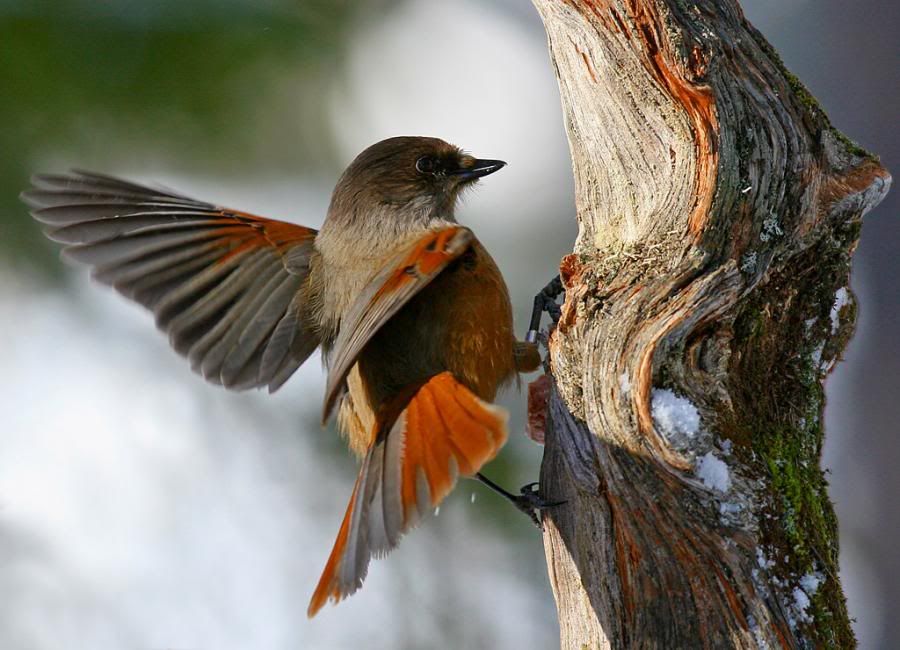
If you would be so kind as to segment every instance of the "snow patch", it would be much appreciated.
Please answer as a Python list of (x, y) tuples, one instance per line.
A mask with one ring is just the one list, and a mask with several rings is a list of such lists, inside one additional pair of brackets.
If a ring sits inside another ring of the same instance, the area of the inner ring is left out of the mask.
[(794, 606), (800, 611), (804, 613), (811, 603), (807, 594), (800, 588), (796, 586), (792, 593), (794, 601)]
[(800, 586), (808, 595), (812, 596), (817, 592), (820, 585), (824, 582), (825, 578), (824, 574), (819, 571), (804, 575), (800, 580)]
[(721, 440), (720, 446), (724, 455), (727, 456), (731, 455), (733, 449), (733, 445), (732, 441), (728, 439)]
[(764, 552), (761, 547), (757, 547), (756, 552), (757, 564), (761, 569), (766, 570), (775, 565), (774, 561), (767, 559)]
[(808, 611), (811, 605), (811, 599), (825, 579), (824, 575), (820, 572), (815, 571), (800, 578), (798, 587), (794, 587), (791, 593), (791, 601), (788, 605), (788, 620), (789, 626), (794, 630), (799, 623), (813, 623), (813, 617)]
[(836, 333), (839, 328), (840, 322), (840, 313), (843, 308), (849, 304), (849, 294), (846, 287), (841, 287), (835, 294), (835, 299), (830, 315), (832, 326), (832, 334)]
[(692, 438), (699, 432), (700, 420), (698, 409), (687, 399), (679, 396), (669, 389), (653, 389), (652, 394), (651, 412), (656, 428), (670, 441), (680, 436)]
[(750, 630), (754, 636), (755, 641), (759, 650), (770, 650), (770, 646), (768, 643), (762, 630), (759, 626), (754, 616), (750, 615), (747, 618), (748, 625)]
[(792, 592), (792, 597), (793, 601), (789, 606), (788, 623), (792, 629), (796, 628), (797, 623), (811, 623), (813, 619), (807, 611), (811, 604), (809, 597), (800, 587), (795, 587)]
[(722, 501), (719, 505), (719, 520), (723, 525), (730, 526), (737, 526), (744, 527), (744, 514), (746, 511), (746, 505), (738, 501)]
[(730, 475), (727, 464), (723, 461), (715, 456), (712, 452), (708, 452), (698, 460), (696, 466), (696, 474), (702, 481), (706, 487), (725, 493), (730, 489), (731, 483)]
[(813, 351), (811, 357), (815, 368), (820, 368), (822, 365), (822, 357), (824, 350), (824, 342), (816, 347)]

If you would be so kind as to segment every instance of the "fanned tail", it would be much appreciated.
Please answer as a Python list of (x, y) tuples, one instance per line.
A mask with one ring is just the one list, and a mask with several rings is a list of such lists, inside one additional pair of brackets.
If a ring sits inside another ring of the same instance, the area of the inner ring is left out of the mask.
[(417, 524), (424, 514), (439, 504), (453, 488), (459, 474), (470, 476), (495, 457), (507, 438), (507, 411), (478, 398), (447, 371), (433, 377), (420, 387), (386, 433), (380, 432), (364, 459), (344, 518), (332, 551), (308, 608), (308, 617), (314, 616), (329, 599), (338, 602), (358, 589), (366, 576), (370, 557), (384, 555), (397, 545), (401, 536)]

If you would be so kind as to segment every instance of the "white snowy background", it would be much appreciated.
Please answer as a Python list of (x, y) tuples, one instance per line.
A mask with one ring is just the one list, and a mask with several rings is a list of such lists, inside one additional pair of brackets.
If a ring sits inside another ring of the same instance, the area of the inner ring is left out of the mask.
[[(8, 650), (115, 649), (549, 648), (558, 644), (554, 604), (546, 579), (539, 536), (525, 519), (484, 505), (495, 497), (468, 483), (386, 560), (374, 561), (362, 592), (308, 622), (305, 609), (338, 527), (355, 475), (355, 465), (332, 432), (317, 424), (323, 377), (317, 360), (309, 361), (279, 395), (231, 394), (205, 384), (169, 349), (147, 315), (73, 270), (64, 289), (51, 289), (18, 270), (0, 275), (0, 322), (3, 428), (0, 445), (0, 647)], [(571, 172), (556, 88), (540, 24), (525, 0), (444, 2), (413, 0), (359, 22), (346, 55), (323, 91), (342, 161), (381, 137), (400, 134), (436, 134), (482, 155), (506, 159), (511, 164), (468, 197), (459, 217), (476, 230), (508, 275), (522, 331), (532, 294), (549, 279), (574, 238)], [(862, 303), (859, 332), (830, 382), (826, 460), (842, 530), (842, 576), (862, 648), (888, 647), (897, 575), (896, 445), (885, 432), (896, 429), (897, 345), (883, 334), (897, 314), (897, 262), (885, 262), (887, 236), (867, 225), (855, 264), (854, 285)], [(870, 12), (843, 9), (836, 3), (752, 1), (745, 6), (750, 17), (821, 100), (839, 127), (882, 153), (898, 152), (896, 135), (879, 136), (898, 113), (885, 108), (839, 51), (855, 50), (854, 60), (877, 66), (884, 49), (870, 34), (888, 32)], [(300, 182), (292, 176), (217, 178), (171, 174), (157, 151), (152, 164), (130, 152), (107, 170), (162, 182), (203, 198), (316, 226), (327, 205), (330, 180)], [(506, 403), (518, 412), (508, 453), (522, 468), (520, 484), (536, 478), (541, 451), (520, 436), (522, 400), (511, 396)], [(721, 488), (723, 478), (714, 458), (697, 472)], [(60, 157), (49, 151), (44, 167), (79, 163), (76, 151)], [(878, 229), (897, 216), (884, 208), (870, 218)]]

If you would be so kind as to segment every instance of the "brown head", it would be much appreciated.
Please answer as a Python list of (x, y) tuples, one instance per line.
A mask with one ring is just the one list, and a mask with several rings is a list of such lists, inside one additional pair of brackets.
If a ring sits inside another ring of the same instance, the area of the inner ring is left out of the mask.
[(374, 144), (359, 154), (342, 175), (335, 188), (328, 216), (328, 222), (338, 222), (345, 227), (368, 225), (399, 231), (418, 229), (437, 219), (448, 221), (454, 220), (454, 209), (460, 191), (482, 177), (501, 169), (507, 163), (497, 160), (481, 160), (467, 154), (457, 147), (437, 138), (407, 136), (390, 138)]

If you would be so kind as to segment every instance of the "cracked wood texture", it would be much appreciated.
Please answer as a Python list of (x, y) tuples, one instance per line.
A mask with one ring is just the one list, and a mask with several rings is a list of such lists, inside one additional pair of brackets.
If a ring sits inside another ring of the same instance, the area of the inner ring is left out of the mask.
[(566, 298), (561, 319), (550, 339), (551, 391), (541, 480), (545, 499), (568, 502), (545, 513), (544, 539), (551, 584), (558, 604), (562, 648), (847, 648), (855, 645), (838, 576), (837, 526), (819, 462), (822, 444), (823, 380), (853, 332), (856, 306), (846, 285), (862, 217), (886, 195), (891, 178), (876, 159), (835, 130), (815, 101), (732, 0), (533, 0), (544, 22), (558, 79), (575, 175), (579, 233), (573, 253), (561, 262)]

